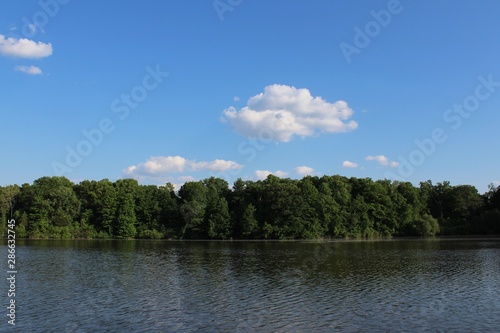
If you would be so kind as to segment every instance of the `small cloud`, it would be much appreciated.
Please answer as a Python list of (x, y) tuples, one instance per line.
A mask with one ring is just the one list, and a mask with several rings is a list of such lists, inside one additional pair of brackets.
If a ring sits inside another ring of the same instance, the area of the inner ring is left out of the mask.
[(343, 100), (330, 103), (319, 97), (312, 96), (309, 90), (304, 88), (300, 89), (291, 86), (275, 84), (265, 87), (264, 92), (254, 96), (249, 99), (246, 106), (238, 110), (234, 106), (223, 111), (222, 121), (228, 124), (237, 132), (247, 137), (254, 138), (259, 136), (263, 130), (271, 131), (273, 140), (279, 142), (288, 142), (295, 136), (306, 137), (316, 135), (320, 133), (333, 133), (353, 131), (358, 125), (354, 120), (349, 120), (354, 113)]
[(379, 164), (383, 166), (386, 166), (395, 167), (399, 166), (399, 162), (391, 161), (385, 156), (383, 155), (379, 155), (375, 156), (367, 156), (366, 159), (368, 161), (375, 161)]
[(240, 100), (240, 98), (236, 96), (233, 98), (234, 103), (235, 102), (239, 102)]
[(132, 165), (125, 169), (124, 173), (130, 176), (136, 174), (141, 174), (151, 175), (160, 174), (175, 173), (184, 171), (186, 167), (186, 159), (182, 157), (178, 156), (153, 156), (146, 161), (137, 165)]
[(303, 176), (311, 175), (314, 174), (314, 169), (310, 167), (306, 166), (300, 166), (296, 168), (295, 167), (295, 172), (300, 175)]
[(262, 180), (266, 179), (268, 175), (272, 174), (278, 177), (283, 178), (287, 177), (288, 175), (288, 173), (283, 171), (278, 170), (274, 172), (273, 172), (266, 170), (256, 170), (255, 173), (255, 175), (258, 180)]
[(267, 178), (268, 175), (272, 174), (272, 172), (267, 170), (256, 170), (255, 173), (256, 178), (262, 180), (266, 178)]
[(19, 58), (41, 58), (51, 56), (53, 51), (51, 43), (36, 42), (32, 40), (24, 38), (19, 39), (13, 38), (6, 38), (4, 35), (0, 34), (0, 54), (5, 56), (9, 56)]
[(219, 172), (243, 168), (243, 166), (235, 162), (218, 159), (208, 162), (198, 162), (186, 159), (180, 156), (152, 156), (147, 161), (127, 167), (123, 172), (126, 176), (135, 178), (144, 176), (153, 177), (158, 177), (173, 173), (178, 173), (186, 171), (194, 171), (192, 172), (207, 170), (215, 172)]
[(18, 29), (16, 24), (12, 24), (11, 26), (10, 24), (9, 31), (16, 31)]
[(215, 172), (222, 172), (228, 170), (240, 169), (244, 167), (243, 166), (233, 161), (229, 161), (218, 159), (215, 160), (210, 162), (190, 162), (190, 166), (193, 171), (209, 170)]
[(493, 183), (492, 181), (493, 185), (498, 186), (500, 186), (500, 181), (493, 181)]
[(42, 70), (39, 68), (35, 66), (17, 66), (16, 65), (15, 70), (18, 71), (31, 75), (38, 75), (42, 74)]
[(358, 166), (358, 164), (353, 162), (347, 161), (347, 160), (342, 163), (342, 165), (343, 167), (348, 168), (357, 168)]
[(283, 171), (278, 170), (273, 173), (273, 174), (278, 177), (283, 178), (288, 176), (288, 172), (285, 172)]

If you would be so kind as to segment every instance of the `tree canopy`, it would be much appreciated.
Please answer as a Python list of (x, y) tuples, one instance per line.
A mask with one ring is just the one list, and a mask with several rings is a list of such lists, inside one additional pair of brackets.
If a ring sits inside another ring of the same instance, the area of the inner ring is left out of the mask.
[(42, 177), (31, 184), (0, 186), (0, 213), (2, 234), (6, 233), (6, 221), (12, 217), (17, 220), (17, 237), (44, 238), (157, 238), (180, 239), (300, 239), (451, 235), (500, 234), (500, 186), (490, 185), (488, 193), (480, 195), (475, 187), (468, 185), (453, 186), (447, 181), (434, 184), (430, 181), (421, 182), (418, 187), (408, 182), (403, 182), (338, 176), (307, 176), (298, 180), (269, 175), (265, 180), (253, 181), (236, 180), (231, 189), (225, 180), (213, 177), (199, 181), (186, 182), (176, 193), (170, 182), (164, 186), (142, 185), (132, 179), (90, 181), (86, 180), (76, 184), (64, 177)]

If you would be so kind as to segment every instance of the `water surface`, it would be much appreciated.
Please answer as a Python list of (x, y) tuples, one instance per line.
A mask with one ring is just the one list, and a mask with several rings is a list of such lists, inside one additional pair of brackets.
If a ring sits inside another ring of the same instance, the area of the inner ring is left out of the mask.
[[(464, 239), (432, 240), (407, 240), (334, 242), (185, 242), (149, 241), (17, 241), (17, 317), (15, 331), (30, 332), (311, 332), (412, 331), (495, 332), (500, 325), (500, 239)], [(5, 331), (7, 327), (5, 316), (0, 331)], [(1, 255), (6, 258), (5, 241)]]

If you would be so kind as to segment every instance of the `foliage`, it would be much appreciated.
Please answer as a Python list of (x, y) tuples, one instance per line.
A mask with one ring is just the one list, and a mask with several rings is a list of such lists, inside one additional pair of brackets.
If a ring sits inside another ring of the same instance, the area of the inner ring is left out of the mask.
[(4, 236), (9, 218), (15, 218), (17, 237), (44, 238), (132, 238), (155, 239), (167, 238), (182, 239), (290, 239), (355, 238), (481, 234), (500, 234), (500, 187), (491, 185), (488, 192), (481, 196), (473, 186), (467, 185), (452, 186), (448, 181), (434, 184), (430, 181), (422, 182), (417, 188), (408, 182), (402, 182), (338, 176), (309, 176), (296, 180), (269, 175), (265, 180), (253, 181), (236, 180), (231, 189), (225, 180), (213, 177), (200, 181), (186, 182), (176, 194), (171, 183), (164, 186), (142, 185), (132, 179), (85, 181), (75, 184), (63, 177), (43, 177), (29, 184), (0, 187), (0, 227)]

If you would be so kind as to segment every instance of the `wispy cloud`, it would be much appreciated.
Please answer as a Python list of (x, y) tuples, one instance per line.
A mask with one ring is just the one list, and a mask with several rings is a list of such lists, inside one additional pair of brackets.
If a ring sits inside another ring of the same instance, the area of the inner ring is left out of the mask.
[(397, 167), (399, 164), (399, 162), (391, 161), (385, 156), (384, 155), (370, 156), (372, 155), (366, 157), (367, 162), (368, 161), (375, 161), (379, 164), (383, 166)]
[(356, 129), (358, 125), (355, 121), (349, 120), (354, 113), (343, 100), (331, 104), (320, 97), (313, 97), (308, 89), (298, 89), (291, 86), (275, 84), (265, 87), (264, 92), (252, 97), (248, 100), (247, 105), (239, 110), (233, 107), (224, 110), (222, 120), (228, 124), (239, 133), (247, 137), (258, 137), (263, 128), (272, 133), (274, 141), (287, 142), (291, 140), (293, 136), (306, 137), (321, 133), (347, 132)]
[(342, 165), (343, 167), (348, 168), (357, 168), (358, 166), (358, 164), (353, 162), (347, 161), (347, 160), (342, 163)]
[(42, 74), (42, 70), (39, 68), (35, 66), (17, 66), (16, 65), (15, 70), (18, 71), (31, 75), (38, 75)]
[(32, 40), (24, 38), (19, 39), (13, 38), (6, 38), (4, 35), (0, 34), (0, 54), (5, 56), (9, 56), (19, 58), (41, 58), (51, 56), (53, 51), (51, 43), (36, 42)]

